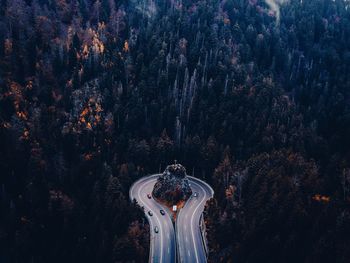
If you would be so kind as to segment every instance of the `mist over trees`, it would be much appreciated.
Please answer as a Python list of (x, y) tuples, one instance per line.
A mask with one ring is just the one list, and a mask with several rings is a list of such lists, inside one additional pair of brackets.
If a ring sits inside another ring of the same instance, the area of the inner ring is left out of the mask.
[(149, 252), (149, 228), (141, 210), (129, 201), (128, 192), (130, 185), (141, 176), (160, 171), (176, 159), (184, 165), (189, 173), (207, 181), (215, 189), (215, 198), (209, 201), (205, 214), (208, 233), (210, 262), (346, 262), (350, 259), (350, 162), (349, 158), (350, 140), (350, 7), (346, 0), (315, 0), (291, 1), (280, 6), (279, 19), (264, 1), (256, 0), (194, 0), (133, 0), (0, 0), (0, 262), (144, 262)]

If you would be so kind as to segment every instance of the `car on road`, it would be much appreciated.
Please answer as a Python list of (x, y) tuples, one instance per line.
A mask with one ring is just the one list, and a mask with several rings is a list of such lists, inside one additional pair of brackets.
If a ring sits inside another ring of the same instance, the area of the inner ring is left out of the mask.
[(149, 216), (153, 216), (153, 215), (152, 211), (148, 211)]
[(193, 196), (196, 197), (198, 197), (198, 193), (196, 192), (194, 192)]
[(165, 211), (161, 209), (160, 212), (161, 215), (165, 215)]
[(154, 228), (155, 233), (158, 233), (159, 231), (158, 227), (156, 225)]
[(148, 193), (147, 195), (148, 199), (149, 199), (153, 198), (150, 196), (152, 195)]

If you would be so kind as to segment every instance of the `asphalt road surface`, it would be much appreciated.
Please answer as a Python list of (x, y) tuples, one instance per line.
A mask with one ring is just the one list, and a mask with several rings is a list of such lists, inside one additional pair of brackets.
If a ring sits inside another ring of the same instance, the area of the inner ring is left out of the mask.
[[(129, 193), (131, 201), (136, 199), (137, 203), (143, 208), (149, 222), (151, 234), (150, 251), (149, 262), (176, 262), (176, 252), (178, 255), (178, 262), (185, 263), (206, 262), (206, 256), (204, 244), (202, 238), (202, 234), (199, 226), (200, 220), (206, 201), (212, 197), (214, 193), (211, 187), (204, 182), (194, 177), (187, 176), (191, 186), (193, 194), (180, 211), (177, 216), (176, 225), (176, 238), (173, 224), (170, 215), (170, 211), (157, 202), (153, 198), (148, 198), (147, 194), (151, 194), (155, 183), (159, 174), (148, 176), (140, 179), (132, 185)], [(161, 209), (165, 211), (165, 215), (160, 214)], [(158, 233), (155, 232), (155, 227), (158, 227)], [(149, 215), (148, 211), (152, 211), (153, 215)], [(197, 198), (193, 195), (197, 192)]]
[[(158, 174), (142, 178), (134, 183), (130, 189), (129, 194), (131, 200), (136, 199), (137, 203), (142, 207), (144, 207), (145, 216), (146, 215), (150, 225), (151, 238), (150, 247), (150, 253), (149, 262), (176, 262), (176, 249), (175, 236), (173, 224), (170, 216), (166, 209), (152, 198), (150, 200), (147, 196), (147, 194), (151, 194), (155, 183), (157, 179)], [(160, 212), (161, 208), (166, 212), (165, 215), (161, 215)], [(158, 229), (158, 233), (155, 233), (155, 227), (159, 228)], [(151, 217), (148, 213), (150, 210), (153, 214)]]
[[(212, 188), (206, 183), (196, 178), (188, 176), (189, 181), (191, 185), (192, 195), (185, 205), (180, 211), (177, 217), (176, 223), (176, 227), (177, 241), (179, 253), (179, 262), (183, 263), (202, 262), (206, 262), (206, 256), (205, 249), (199, 224), (205, 205), (207, 200), (213, 197), (214, 192)], [(197, 192), (197, 197), (193, 196)]]

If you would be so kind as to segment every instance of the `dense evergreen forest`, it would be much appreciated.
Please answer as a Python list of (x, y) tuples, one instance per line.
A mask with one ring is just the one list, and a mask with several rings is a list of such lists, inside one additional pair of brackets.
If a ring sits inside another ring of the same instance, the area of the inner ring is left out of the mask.
[(0, 0), (0, 262), (146, 262), (149, 254), (149, 227), (141, 210), (128, 200), (129, 185), (142, 176), (160, 171), (176, 159), (184, 165), (189, 173), (205, 180), (213, 186), (216, 196), (208, 204), (205, 214), (210, 251), (209, 262), (350, 262), (350, 2), (343, 0), (291, 0), (287, 3), (256, 0)]

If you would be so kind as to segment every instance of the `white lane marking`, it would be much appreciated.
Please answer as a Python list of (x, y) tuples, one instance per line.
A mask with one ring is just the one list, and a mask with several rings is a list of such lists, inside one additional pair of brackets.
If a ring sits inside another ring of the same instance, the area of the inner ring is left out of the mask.
[[(178, 240), (184, 240), (184, 235), (185, 237), (188, 232), (186, 231), (184, 231), (184, 227), (186, 227), (187, 228), (188, 223), (184, 223), (187, 221), (184, 221), (184, 216), (182, 216), (186, 211), (190, 205), (190, 200), (187, 200), (187, 201), (184, 206), (179, 212), (176, 223), (178, 227), (177, 226), (177, 230)], [(180, 258), (181, 258), (180, 262), (186, 262), (187, 255), (184, 253), (186, 253), (186, 249), (188, 245), (185, 244), (185, 242), (178, 242), (179, 249), (180, 253)], [(180, 226), (185, 226), (183, 227)]]
[[(191, 232), (187, 231), (187, 227), (188, 223), (185, 215), (191, 214), (192, 211), (193, 213), (193, 208), (194, 200), (191, 196), (190, 199), (186, 202), (184, 207), (180, 210), (178, 217), (177, 225), (182, 227), (178, 227), (178, 232), (179, 240), (186, 240), (183, 242), (178, 242), (178, 243), (180, 247), (179, 249), (181, 258), (185, 261), (180, 261), (183, 262), (193, 262), (193, 261), (190, 257), (190, 253), (188, 256), (185, 251), (190, 247), (191, 249), (191, 244), (189, 244), (188, 239), (188, 235), (191, 235)], [(183, 230), (186, 229), (185, 231)]]
[[(173, 235), (173, 239), (171, 241), (169, 231), (173, 233), (174, 229), (169, 215), (168, 214), (163, 216), (162, 217), (157, 214), (157, 218), (159, 219), (160, 218), (164, 220), (165, 220), (165, 224), (168, 230), (167, 237), (168, 235), (169, 244), (168, 242), (168, 247), (172, 245), (170, 244), (172, 243), (173, 246), (176, 246), (175, 237), (174, 233)], [(162, 209), (165, 210), (165, 208), (163, 207), (157, 202), (153, 199), (145, 199), (146, 201), (151, 202), (152, 202), (152, 205), (158, 210)], [(167, 260), (173, 259), (176, 257), (175, 253), (175, 249), (174, 252), (174, 257)], [(153, 183), (151, 182), (147, 183), (149, 184)], [(157, 179), (153, 180), (156, 181), (156, 180)], [(154, 181), (153, 184), (155, 183)], [(165, 233), (164, 236), (165, 238)], [(163, 248), (163, 243), (162, 246)], [(165, 230), (164, 232), (166, 232)], [(163, 222), (164, 224), (164, 221)], [(159, 223), (160, 225), (160, 222)]]
[[(164, 230), (159, 218), (159, 216), (155, 210), (155, 213), (154, 214), (159, 226), (160, 232), (159, 230), (160, 235), (161, 247), (161, 253), (160, 262), (163, 262), (163, 253), (164, 251), (163, 247), (164, 245), (163, 240), (163, 236), (165, 232), (165, 230)], [(147, 184), (149, 184), (153, 183), (152, 181)]]
[[(167, 233), (168, 238), (169, 242), (168, 247), (172, 246), (171, 245), (171, 240), (173, 244), (173, 246), (176, 246), (175, 237), (174, 233), (173, 236), (173, 240), (170, 239), (169, 231), (170, 232), (173, 232), (173, 225), (171, 221), (170, 217), (167, 213), (167, 215), (163, 216), (162, 219), (166, 220), (165, 222), (169, 232)], [(140, 185), (139, 192), (142, 190), (140, 189), (147, 189), (146, 193), (150, 191), (146, 188), (150, 187), (147, 185), (151, 185), (151, 189), (155, 183), (157, 179), (157, 176), (151, 176), (148, 181), (144, 182), (141, 186)], [(160, 204), (153, 199), (148, 199), (147, 194), (145, 194), (144, 200), (140, 198), (143, 203), (151, 202), (152, 206), (156, 207), (156, 210), (164, 209)], [(160, 227), (161, 243), (161, 248), (162, 254), (161, 253), (162, 258), (164, 254), (163, 249), (164, 245), (162, 241), (163, 239), (163, 232), (165, 237), (165, 232), (160, 223), (160, 216), (157, 214), (155, 217)], [(142, 178), (144, 179), (140, 179), (140, 182), (147, 180), (147, 178)], [(174, 251), (174, 257), (170, 259), (176, 258), (175, 257), (175, 249)], [(150, 218), (152, 217), (147, 216)], [(140, 193), (139, 195), (141, 197)], [(156, 213), (155, 210), (154, 213)]]
[[(149, 220), (151, 227), (150, 232), (151, 230), (151, 237), (153, 241), (154, 243), (156, 238), (156, 237), (154, 233), (153, 234), (154, 228), (154, 226), (152, 218), (148, 215), (147, 211), (145, 209), (145, 213), (146, 215), (149, 219)], [(141, 197), (140, 192), (142, 188), (141, 186), (144, 186), (145, 182), (143, 185), (142, 183), (137, 192), (137, 197), (138, 195), (139, 202), (143, 203), (146, 208), (150, 211), (151, 210), (147, 205), (145, 201), (144, 202), (142, 198)], [(154, 255), (151, 257), (154, 258)], [(153, 252), (154, 254), (154, 251)]]
[(201, 186), (193, 181), (191, 182), (193, 183), (200, 187), (203, 191), (202, 195), (203, 197), (199, 203), (196, 207), (192, 214), (191, 219), (191, 225), (190, 223), (192, 238), (193, 244), (195, 252), (196, 260), (196, 262), (199, 262), (197, 247), (195, 242), (194, 235), (194, 231), (193, 222), (194, 216), (199, 207), (201, 206), (202, 202), (206, 200), (205, 191)]
[[(156, 215), (154, 215), (159, 226), (159, 230), (161, 246), (160, 262), (163, 262), (163, 230), (158, 217), (156, 213), (153, 213)], [(142, 199), (140, 194), (141, 188), (145, 187), (145, 185), (152, 183), (153, 183), (152, 180), (151, 182), (147, 182), (143, 183), (143, 187), (139, 187), (138, 194), (138, 196), (141, 202), (143, 202), (147, 209), (150, 210), (151, 210)], [(151, 223), (152, 227), (151, 231), (154, 237), (153, 230), (154, 232), (154, 229), (153, 224)], [(152, 218), (150, 217), (149, 217), (150, 219)], [(151, 221), (152, 223), (152, 220), (150, 220)]]
[[(147, 217), (151, 227), (150, 231), (151, 233), (151, 239), (153, 244), (154, 244), (156, 236), (155, 238), (155, 236), (153, 232), (154, 227), (152, 218), (148, 216), (147, 215), (146, 209), (145, 211), (144, 211)], [(137, 199), (138, 199), (137, 201), (141, 203), (149, 210), (149, 209), (145, 202), (144, 203), (141, 197), (140, 199), (140, 192), (141, 188), (139, 185), (139, 188), (137, 192)], [(155, 257), (154, 252), (155, 254), (153, 247), (155, 246), (153, 245), (151, 243), (151, 249), (152, 257), (153, 261)]]

